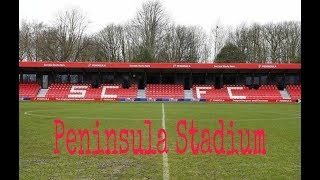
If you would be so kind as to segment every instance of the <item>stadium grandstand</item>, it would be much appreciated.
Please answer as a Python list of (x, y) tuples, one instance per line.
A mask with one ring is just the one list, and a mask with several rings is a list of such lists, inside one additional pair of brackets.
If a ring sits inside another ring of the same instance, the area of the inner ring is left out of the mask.
[(73, 101), (195, 101), (218, 102), (298, 102), (301, 98), (301, 89), (300, 82), (301, 64), (253, 64), (231, 63), (147, 63), (112, 63), (90, 62), (19, 62), (19, 96), (20, 100), (25, 100), (38, 101), (42, 100)]

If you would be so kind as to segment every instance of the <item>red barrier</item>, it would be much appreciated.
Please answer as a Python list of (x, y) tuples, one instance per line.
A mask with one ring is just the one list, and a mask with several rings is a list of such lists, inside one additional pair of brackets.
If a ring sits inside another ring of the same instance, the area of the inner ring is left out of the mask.
[[(289, 99), (206, 99), (206, 102), (222, 102), (233, 103), (231, 102), (240, 103), (295, 103), (296, 101), (297, 100)], [(109, 101), (113, 102), (118, 101), (120, 100), (117, 98), (52, 98), (40, 97), (36, 97), (34, 98), (30, 98), (30, 101)]]
[(240, 102), (248, 103), (246, 102), (253, 103), (295, 103), (296, 101), (297, 100), (287, 99), (206, 99), (206, 102), (239, 102), (242, 103)]
[(127, 68), (152, 69), (301, 69), (301, 64), (296, 63), (288, 64), (289, 63), (283, 64), (274, 64), (252, 63), (119, 63), (97, 62), (19, 62), (19, 68), (25, 67), (42, 68), (106, 68), (111, 69), (124, 68), (129, 69)]
[(36, 97), (34, 98), (30, 98), (30, 101), (118, 101), (118, 98), (52, 98), (40, 97)]

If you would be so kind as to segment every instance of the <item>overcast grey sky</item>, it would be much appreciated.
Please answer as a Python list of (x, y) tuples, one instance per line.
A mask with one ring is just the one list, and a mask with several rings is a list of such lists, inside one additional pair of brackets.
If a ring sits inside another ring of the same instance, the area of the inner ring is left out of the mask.
[[(224, 25), (234, 27), (238, 25), (242, 22), (250, 23), (255, 22), (262, 24), (269, 22), (276, 22), (288, 20), (292, 20), (301, 21), (301, 0), (160, 0), (171, 18), (176, 24), (191, 25), (198, 25), (202, 27), (206, 30), (210, 30), (218, 20)], [(53, 20), (58, 11), (74, 8), (81, 9), (87, 16), (91, 23), (89, 24), (88, 33), (96, 32), (101, 29), (106, 25), (110, 23), (123, 23), (132, 18), (137, 10), (146, 0), (50, 0), (19, 0), (19, 22), (23, 19), (30, 21), (34, 20), (49, 23)]]

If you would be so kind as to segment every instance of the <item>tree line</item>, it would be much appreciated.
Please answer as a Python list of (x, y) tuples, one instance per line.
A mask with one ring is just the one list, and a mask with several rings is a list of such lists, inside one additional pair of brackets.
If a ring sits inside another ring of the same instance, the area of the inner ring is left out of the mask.
[(209, 32), (198, 26), (189, 26), (176, 24), (171, 20), (162, 4), (158, 1), (150, 1), (144, 3), (141, 8), (137, 10), (135, 16), (124, 24), (108, 24), (101, 30), (96, 33), (90, 34), (87, 33), (89, 21), (80, 10), (72, 9), (59, 14), (50, 25), (42, 22), (29, 22), (25, 20), (21, 23), (19, 30), (19, 59), (30, 61), (52, 61), (71, 62), (86, 61), (109, 62), (188, 62), (192, 63), (203, 62), (235, 62), (258, 63), (292, 63), (301, 62), (301, 23), (294, 21), (288, 21), (277, 23), (260, 24), (256, 23), (252, 24), (247, 24), (243, 23), (234, 29), (218, 24)]

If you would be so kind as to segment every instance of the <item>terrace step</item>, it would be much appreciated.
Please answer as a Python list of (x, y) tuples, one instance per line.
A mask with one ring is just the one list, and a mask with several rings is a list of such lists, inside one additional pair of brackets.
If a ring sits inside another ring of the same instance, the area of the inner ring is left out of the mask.
[(284, 90), (279, 90), (280, 93), (283, 99), (291, 99), (291, 97), (289, 93), (285, 87)]
[(184, 98), (188, 99), (192, 99), (193, 97), (193, 90), (191, 89), (189, 90), (184, 90)]
[(137, 94), (137, 98), (146, 98), (146, 93), (145, 89), (138, 89)]
[(37, 97), (45, 97), (46, 93), (47, 93), (48, 89), (40, 89), (40, 90), (37, 95)]

